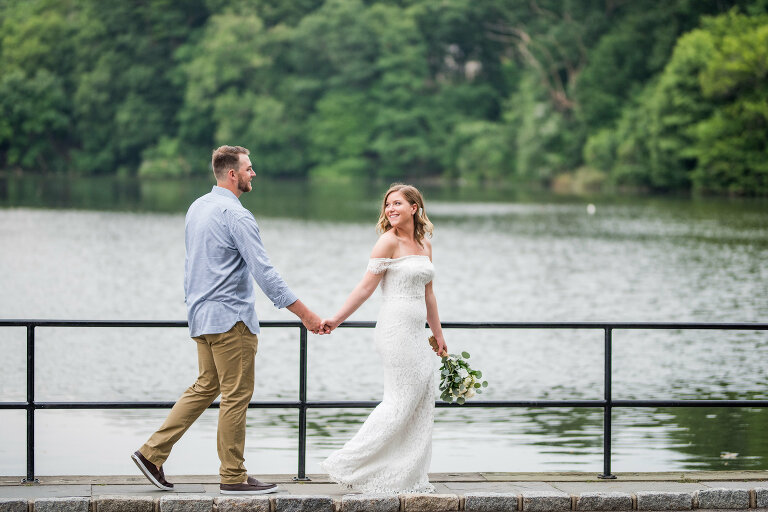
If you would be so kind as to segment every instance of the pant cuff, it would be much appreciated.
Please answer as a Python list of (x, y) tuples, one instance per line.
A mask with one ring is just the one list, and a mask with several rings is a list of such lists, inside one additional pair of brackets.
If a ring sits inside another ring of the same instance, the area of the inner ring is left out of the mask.
[(241, 475), (236, 477), (221, 477), (221, 484), (228, 484), (226, 485), (235, 484), (239, 484), (244, 482), (247, 478), (247, 474), (245, 473)]
[(138, 451), (149, 461), (159, 467), (163, 465), (166, 459), (164, 458), (154, 449), (145, 444)]

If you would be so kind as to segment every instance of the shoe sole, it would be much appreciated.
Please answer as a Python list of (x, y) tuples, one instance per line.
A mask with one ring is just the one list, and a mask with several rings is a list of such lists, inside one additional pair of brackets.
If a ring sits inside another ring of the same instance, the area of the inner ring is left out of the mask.
[(263, 494), (274, 493), (278, 491), (277, 487), (267, 489), (250, 491), (242, 491), (224, 490), (220, 490), (220, 494), (239, 495), (256, 495)]
[(140, 470), (151, 483), (160, 489), (166, 491), (173, 491), (173, 488), (162, 485), (149, 471), (135, 454), (131, 454), (131, 458), (135, 463)]

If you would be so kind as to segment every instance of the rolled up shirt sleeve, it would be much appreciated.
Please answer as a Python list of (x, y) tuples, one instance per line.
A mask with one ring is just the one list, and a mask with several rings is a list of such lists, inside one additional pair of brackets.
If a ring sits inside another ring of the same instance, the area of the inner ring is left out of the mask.
[(262, 291), (273, 303), (276, 308), (283, 308), (292, 304), (298, 299), (285, 282), (271, 262), (261, 239), (258, 226), (251, 213), (235, 214), (231, 220), (231, 231), (233, 240), (249, 271)]

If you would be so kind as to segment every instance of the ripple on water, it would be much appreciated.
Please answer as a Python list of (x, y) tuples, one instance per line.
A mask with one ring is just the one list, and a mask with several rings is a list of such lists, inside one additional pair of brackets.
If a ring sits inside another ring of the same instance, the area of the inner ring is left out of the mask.
[[(434, 240), (435, 286), (442, 321), (765, 321), (768, 310), (768, 212), (719, 206), (717, 210), (650, 202), (630, 205), (598, 203), (595, 215), (587, 215), (584, 204), (434, 203), (428, 207), (436, 226)], [(112, 212), (0, 209), (0, 269), (0, 310), (5, 318), (120, 319), (178, 320), (186, 317), (183, 301), (183, 214), (143, 214)], [(196, 378), (195, 350), (184, 329), (42, 329), (37, 330), (37, 399), (42, 400), (174, 400)], [(762, 398), (768, 397), (768, 336), (763, 332), (673, 331), (614, 331), (613, 390), (615, 399)], [(602, 409), (437, 409), (432, 471), (602, 470)], [(768, 469), (768, 438), (765, 409), (614, 409), (614, 471), (741, 468)], [(565, 330), (447, 331), (449, 349), (470, 351), (472, 364), (490, 381), (487, 399), (602, 399), (603, 332)], [(273, 262), (303, 301), (323, 315), (335, 311), (362, 275), (376, 235), (371, 222), (344, 222), (259, 218), (259, 224)], [(38, 473), (132, 473), (128, 457), (161, 422), (167, 411), (38, 411)], [(309, 399), (374, 400), (380, 398), (380, 369), (372, 347), (371, 329), (342, 329), (327, 337), (309, 337)], [(249, 410), (247, 456), (250, 471), (295, 472), (297, 416), (295, 410)], [(259, 339), (256, 400), (296, 399), (298, 391), (297, 329), (264, 329)], [(317, 471), (319, 462), (354, 433), (369, 411), (309, 410), (308, 472)], [(211, 473), (215, 467), (215, 411), (208, 411), (183, 439), (168, 462), (168, 473)], [(3, 370), (0, 374), (0, 401), (25, 400), (25, 329), (3, 328)], [(3, 411), (0, 441), (0, 474), (23, 474), (25, 461), (18, 441), (24, 437), (24, 412)], [(293, 319), (259, 295), (256, 308), (262, 319)], [(378, 294), (350, 319), (375, 320)], [(98, 469), (88, 457), (71, 455), (86, 442), (99, 454)], [(720, 458), (720, 451), (740, 454), (732, 459)]]

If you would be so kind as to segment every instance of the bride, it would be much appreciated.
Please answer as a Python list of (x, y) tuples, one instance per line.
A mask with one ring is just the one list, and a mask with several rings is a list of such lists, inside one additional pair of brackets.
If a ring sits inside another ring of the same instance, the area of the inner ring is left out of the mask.
[(447, 354), (432, 283), (434, 273), (431, 242), (424, 237), (431, 236), (433, 227), (426, 214), (421, 193), (413, 185), (393, 184), (385, 194), (377, 228), (381, 235), (373, 249), (365, 275), (334, 316), (323, 321), (323, 328), (335, 329), (367, 300), (381, 282), (383, 301), (376, 324), (374, 340), (384, 368), (384, 385), (383, 400), (371, 413), (355, 436), (339, 450), (331, 454), (321, 465), (333, 480), (341, 484), (366, 493), (433, 492), (434, 488), (427, 479), (431, 455), (434, 400), (433, 358), (424, 329), (425, 319), (436, 339), (438, 355)]

